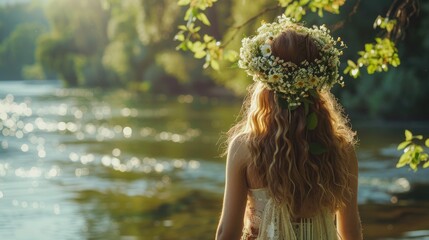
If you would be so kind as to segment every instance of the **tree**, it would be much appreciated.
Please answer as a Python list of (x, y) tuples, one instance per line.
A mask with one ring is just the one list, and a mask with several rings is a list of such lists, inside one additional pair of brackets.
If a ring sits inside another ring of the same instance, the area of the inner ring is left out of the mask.
[(87, 85), (109, 85), (109, 78), (103, 68), (101, 61), (101, 56), (107, 43), (107, 37), (106, 28), (108, 16), (100, 1), (70, 0), (62, 1), (51, 1), (48, 5), (46, 12), (51, 26), (51, 32), (44, 35), (39, 39), (36, 55), (39, 62), (44, 66), (58, 73), (63, 80), (70, 86)]
[(10, 5), (4, 5), (0, 6), (0, 72), (1, 74), (0, 79), (15, 80), (25, 78), (23, 70), (23, 66), (29, 66), (35, 63), (34, 53), (38, 37), (48, 30), (48, 25), (46, 19), (44, 18), (42, 8), (34, 2), (34, 3)]
[(24, 23), (17, 26), (13, 32), (0, 44), (0, 70), (2, 73), (2, 78), (9, 79), (19, 79), (21, 75), (21, 66), (34, 63), (34, 51), (36, 47), (35, 41), (40, 35), (46, 31), (46, 28), (42, 25), (38, 23)]
[[(179, 43), (177, 49), (193, 52), (195, 58), (205, 58), (205, 68), (212, 67), (215, 71), (225, 66), (224, 61), (236, 62), (238, 55), (237, 50), (239, 45), (235, 39), (240, 34), (246, 35), (254, 30), (254, 21), (268, 15), (270, 19), (277, 15), (282, 14), (300, 21), (303, 17), (311, 21), (315, 16), (310, 13), (315, 13), (322, 18), (326, 13), (339, 14), (340, 8), (347, 2), (343, 0), (278, 0), (269, 2), (255, 1), (246, 4), (246, 14), (253, 14), (246, 18), (236, 17), (223, 32), (223, 37), (217, 37), (210, 33), (210, 25), (216, 20), (207, 15), (210, 9), (217, 4), (217, 0), (178, 0), (178, 5), (188, 7), (183, 17), (186, 23), (178, 26), (179, 30), (175, 38)], [(365, 49), (358, 51), (359, 58), (355, 61), (349, 59), (343, 72), (355, 78), (361, 75), (362, 68), (366, 68), (367, 75), (377, 72), (385, 72), (389, 70), (389, 66), (396, 67), (400, 65), (400, 60), (397, 45), (398, 40), (403, 39), (410, 20), (420, 12), (420, 0), (394, 0), (390, 5), (383, 18), (380, 14), (375, 18), (373, 26), (380, 31), (372, 42), (363, 44)], [(406, 148), (397, 165), (399, 167), (409, 164), (412, 169), (416, 169), (420, 162), (428, 161), (428, 156), (421, 145), (412, 140), (422, 140), (423, 136), (414, 137), (409, 130), (406, 134), (406, 141), (400, 144), (398, 150)], [(335, 31), (343, 27), (358, 10), (361, 3), (361, 0), (355, 0), (346, 17), (330, 26), (331, 30)], [(243, 89), (243, 83), (236, 81), (224, 82), (229, 87), (234, 89), (238, 92)], [(228, 74), (228, 78), (243, 79), (242, 73), (235, 72)], [(376, 105), (380, 98), (374, 97), (372, 105)], [(235, 10), (235, 0), (231, 2), (231, 11)], [(424, 3), (424, 11), (429, 10), (429, 4)], [(429, 46), (425, 40), (422, 46)], [(429, 138), (426, 142), (426, 146), (429, 147)], [(410, 87), (406, 82), (405, 89)], [(429, 167), (428, 162), (423, 167)], [(221, 74), (226, 75), (224, 70)], [(403, 82), (409, 80), (405, 78)]]

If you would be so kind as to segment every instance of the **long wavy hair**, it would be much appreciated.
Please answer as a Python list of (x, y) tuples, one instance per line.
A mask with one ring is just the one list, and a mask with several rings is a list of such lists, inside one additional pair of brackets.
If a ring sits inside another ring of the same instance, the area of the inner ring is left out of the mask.
[[(299, 215), (304, 209), (316, 212), (327, 208), (333, 212), (346, 203), (350, 195), (349, 179), (350, 175), (347, 162), (350, 152), (350, 147), (354, 147), (355, 141), (355, 134), (348, 125), (348, 121), (336, 100), (328, 90), (318, 91), (317, 96), (310, 96), (309, 112), (316, 113), (318, 121), (316, 129), (310, 130), (306, 127), (307, 112), (304, 106), (291, 110), (280, 105), (277, 94), (268, 89), (260, 82), (256, 82), (250, 86), (241, 111), (241, 120), (228, 131), (228, 144), (238, 137), (247, 145), (251, 158), (247, 167), (247, 172), (254, 173), (253, 176), (247, 176), (248, 181), (251, 177), (259, 180), (276, 202), (286, 204), (294, 215)], [(286, 31), (273, 41), (272, 46), (273, 55), (298, 64), (304, 60), (313, 61), (318, 55), (317, 48), (310, 38), (291, 31)], [(310, 153), (310, 145), (315, 143), (321, 145), (326, 150), (318, 153)]]

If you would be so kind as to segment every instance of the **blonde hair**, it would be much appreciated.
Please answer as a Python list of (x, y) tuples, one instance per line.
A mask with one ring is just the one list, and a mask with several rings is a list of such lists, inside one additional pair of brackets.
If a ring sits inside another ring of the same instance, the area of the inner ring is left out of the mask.
[[(319, 211), (327, 208), (334, 212), (347, 202), (350, 196), (348, 160), (351, 150), (355, 143), (355, 133), (351, 130), (340, 106), (333, 95), (327, 90), (318, 90), (316, 96), (307, 97), (312, 103), (308, 105), (310, 113), (315, 112), (318, 122), (316, 129), (310, 131), (306, 125), (307, 112), (303, 106), (290, 110), (281, 106), (277, 94), (260, 82), (255, 82), (250, 87), (242, 108), (241, 119), (228, 133), (227, 145), (238, 138), (247, 145), (251, 158), (247, 167), (249, 172), (255, 173), (254, 178), (259, 179), (274, 200), (279, 203), (285, 203), (294, 215), (299, 215), (304, 208), (313, 211)], [(305, 36), (289, 31), (277, 38), (272, 45), (274, 55), (285, 60), (300, 63), (302, 56), (309, 61), (317, 57), (318, 53), (311, 41)], [(313, 143), (323, 146), (324, 152), (317, 154), (310, 153), (310, 147)], [(300, 55), (296, 51), (306, 53)]]

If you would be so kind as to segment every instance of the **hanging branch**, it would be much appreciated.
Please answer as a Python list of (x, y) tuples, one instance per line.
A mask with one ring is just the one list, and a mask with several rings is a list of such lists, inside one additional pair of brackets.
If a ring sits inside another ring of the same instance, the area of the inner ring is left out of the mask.
[(276, 6), (274, 6), (266, 8), (260, 12), (250, 18), (243, 23), (237, 26), (231, 28), (234, 30), (231, 37), (227, 40), (225, 42), (221, 47), (225, 47), (231, 42), (234, 40), (239, 30), (240, 30), (247, 25), (254, 21), (261, 16), (268, 12), (272, 11), (283, 8), (277, 4)]
[(361, 2), (361, 0), (356, 0), (356, 1), (353, 7), (351, 12), (348, 14), (347, 18), (344, 19), (336, 23), (330, 27), (331, 31), (334, 32), (338, 30), (344, 26), (346, 22), (348, 22), (351, 18), (352, 16), (356, 14)]

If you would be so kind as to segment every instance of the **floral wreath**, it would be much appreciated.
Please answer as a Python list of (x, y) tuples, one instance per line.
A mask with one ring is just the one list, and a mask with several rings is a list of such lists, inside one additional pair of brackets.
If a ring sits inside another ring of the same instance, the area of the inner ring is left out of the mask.
[[(338, 69), (340, 63), (339, 58), (343, 53), (337, 44), (344, 49), (345, 46), (341, 39), (335, 40), (332, 37), (329, 30), (323, 25), (319, 27), (315, 26), (311, 28), (298, 24), (292, 19), (285, 16), (286, 15), (280, 15), (277, 22), (269, 23), (265, 23), (257, 29), (257, 35), (243, 39), (240, 51), (240, 59), (238, 63), (239, 67), (245, 70), (248, 75), (252, 76), (254, 81), (262, 82), (267, 88), (274, 91), (281, 98), (285, 100), (289, 109), (294, 109), (302, 104), (309, 95), (314, 95), (316, 90), (329, 89), (337, 83), (343, 86), (343, 77), (339, 76)], [(306, 35), (312, 39), (318, 48), (320, 57), (311, 62), (305, 60), (298, 65), (292, 62), (287, 62), (279, 58), (272, 55), (271, 46), (272, 40), (286, 30), (291, 30)]]

